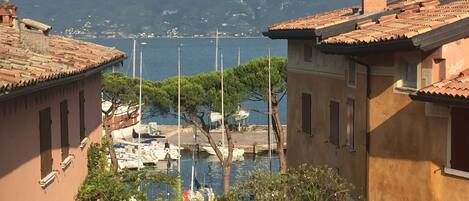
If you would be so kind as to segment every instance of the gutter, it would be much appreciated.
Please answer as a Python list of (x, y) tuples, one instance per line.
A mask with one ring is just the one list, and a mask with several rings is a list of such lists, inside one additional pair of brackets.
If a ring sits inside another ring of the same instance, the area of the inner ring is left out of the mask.
[(58, 86), (71, 83), (76, 81), (81, 80), (90, 76), (98, 73), (102, 71), (106, 68), (120, 64), (122, 64), (124, 57), (112, 61), (102, 65), (95, 68), (85, 70), (74, 75), (69, 76), (52, 80), (41, 82), (31, 86), (24, 86), (19, 89), (8, 92), (0, 96), (0, 102), (1, 102), (21, 96), (33, 93), (42, 90), (47, 89)]
[(417, 101), (430, 102), (444, 104), (458, 106), (462, 106), (469, 107), (469, 99), (467, 98), (457, 97), (453, 97), (442, 95), (419, 94), (418, 92), (413, 92), (415, 93), (409, 94), (409, 95), (412, 100)]
[(365, 182), (366, 198), (369, 198), (369, 188), (368, 190), (369, 182), (369, 166), (370, 146), (370, 135), (371, 135), (369, 119), (370, 119), (370, 110), (369, 108), (371, 96), (371, 68), (369, 64), (365, 63), (354, 58), (349, 56), (348, 59), (352, 60), (351, 61), (364, 66), (366, 67), (366, 105), (365, 109), (366, 119), (365, 125), (366, 123), (366, 137), (365, 135), (366, 143), (366, 155), (365, 159), (366, 171), (365, 177), (366, 176)]

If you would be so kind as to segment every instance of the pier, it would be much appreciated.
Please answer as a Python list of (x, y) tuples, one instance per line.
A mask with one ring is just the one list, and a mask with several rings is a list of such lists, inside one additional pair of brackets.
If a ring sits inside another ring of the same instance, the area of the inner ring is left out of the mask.
[[(245, 131), (240, 132), (236, 131), (231, 131), (231, 133), (235, 147), (244, 149), (246, 153), (255, 154), (264, 153), (268, 152), (268, 147), (267, 126), (263, 125), (251, 125), (246, 128)], [(206, 146), (211, 146), (208, 142), (206, 137), (199, 131), (195, 132), (197, 133), (196, 138), (194, 143), (193, 137), (194, 129), (191, 127), (181, 127), (181, 145), (184, 149), (191, 150), (195, 148), (195, 150), (201, 151), (201, 147)], [(170, 144), (177, 144), (177, 126), (173, 125), (161, 125), (159, 128), (163, 136), (166, 136)], [(212, 137), (217, 143), (221, 142), (221, 133), (217, 132), (211, 133)], [(271, 147), (274, 152), (276, 149), (276, 142), (275, 135), (273, 131), (271, 131), (272, 142)], [(286, 134), (286, 126), (284, 126), (285, 132)]]

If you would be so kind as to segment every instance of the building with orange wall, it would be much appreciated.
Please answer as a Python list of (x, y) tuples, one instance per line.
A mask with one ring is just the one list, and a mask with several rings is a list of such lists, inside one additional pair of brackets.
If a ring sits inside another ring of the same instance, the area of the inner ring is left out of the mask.
[(16, 7), (10, 4), (1, 4), (0, 10), (0, 87), (0, 200), (37, 201), (54, 201), (75, 200), (76, 193), (87, 174), (87, 152), (90, 143), (99, 142), (102, 136), (101, 103), (101, 79), (100, 72), (107, 67), (120, 64), (124, 58), (124, 53), (114, 49), (49, 34), (51, 27), (36, 21), (28, 19), (18, 20), (16, 16)]
[(467, 73), (469, 66), (469, 0), (404, 0), (388, 2), (384, 0), (363, 0), (361, 5), (326, 12), (290, 20), (270, 25), (264, 35), (274, 39), (288, 39), (288, 142), (287, 165), (292, 167), (305, 163), (317, 165), (327, 165), (334, 168), (355, 186), (354, 196), (373, 201), (387, 200), (469, 200), (469, 157), (469, 129), (466, 122), (469, 117), (469, 87)]

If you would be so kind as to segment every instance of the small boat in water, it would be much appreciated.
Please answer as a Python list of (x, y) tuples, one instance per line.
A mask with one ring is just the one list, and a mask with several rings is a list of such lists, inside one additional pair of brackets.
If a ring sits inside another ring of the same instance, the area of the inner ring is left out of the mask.
[[(234, 148), (233, 151), (233, 157), (234, 159), (239, 158), (243, 156), (245, 151), (243, 150), (245, 149)], [(205, 146), (201, 148), (209, 154), (212, 155), (216, 155), (216, 153), (214, 149), (210, 146)], [(224, 157), (228, 157), (228, 155), (229, 151), (227, 147), (218, 147), (218, 148), (222, 153)]]

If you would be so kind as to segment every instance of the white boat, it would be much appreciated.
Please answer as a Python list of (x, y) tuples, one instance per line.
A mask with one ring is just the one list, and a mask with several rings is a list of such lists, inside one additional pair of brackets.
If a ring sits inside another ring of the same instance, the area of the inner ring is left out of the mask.
[(117, 143), (126, 145), (125, 149), (119, 148), (115, 148), (116, 152), (124, 152), (128, 154), (139, 154), (141, 158), (153, 158), (149, 161), (157, 161), (166, 160), (168, 156), (170, 160), (176, 160), (180, 158), (179, 149), (183, 149), (176, 146), (170, 144), (169, 148), (165, 148), (164, 144), (157, 141), (153, 141), (150, 143), (146, 143), (130, 142), (123, 140), (118, 140)]
[[(118, 170), (121, 171), (124, 169), (136, 169), (143, 168), (144, 166), (142, 159), (136, 154), (128, 151), (126, 150), (130, 148), (125, 147), (127, 148), (115, 148), (117, 161), (118, 161)], [(108, 157), (108, 161), (110, 164), (110, 157)]]
[(196, 191), (188, 191), (188, 200), (191, 201), (215, 201), (216, 199), (216, 197), (214, 193), (212, 188), (202, 188)]
[[(233, 151), (233, 158), (238, 158), (243, 156), (245, 151), (243, 150), (245, 149), (234, 148)], [(209, 154), (212, 155), (216, 155), (216, 153), (214, 149), (210, 146), (204, 146), (201, 148)], [(228, 149), (227, 147), (221, 148), (223, 147), (218, 147), (218, 148), (222, 153), (224, 157), (228, 157)]]

